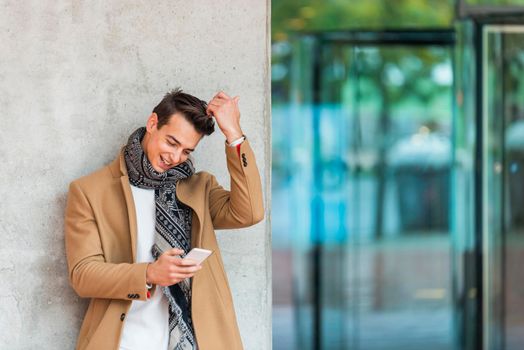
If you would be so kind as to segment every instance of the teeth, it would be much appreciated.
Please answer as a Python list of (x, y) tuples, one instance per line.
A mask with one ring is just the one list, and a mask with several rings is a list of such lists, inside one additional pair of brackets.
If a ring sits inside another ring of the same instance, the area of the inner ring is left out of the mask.
[(172, 164), (168, 162), (162, 157), (161, 156), (162, 161), (167, 165), (171, 165)]

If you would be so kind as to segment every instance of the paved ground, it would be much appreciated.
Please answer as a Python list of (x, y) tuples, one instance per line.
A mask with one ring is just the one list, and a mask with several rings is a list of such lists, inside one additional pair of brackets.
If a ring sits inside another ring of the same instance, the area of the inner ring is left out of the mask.
[[(325, 341), (325, 349), (378, 350), (445, 350), (452, 349), (451, 341), (450, 312), (445, 310), (440, 311), (410, 312), (405, 311), (382, 313), (368, 314), (360, 320), (358, 324), (347, 323), (346, 339), (339, 341)], [(306, 345), (297, 346), (297, 336), (294, 324), (295, 320), (292, 307), (288, 306), (278, 306), (273, 308), (273, 350), (309, 349)], [(337, 336), (330, 337), (327, 333), (326, 339), (337, 339)], [(338, 311), (331, 311), (332, 315)], [(307, 323), (311, 320), (302, 320)]]
[[(450, 280), (451, 276), (448, 238), (444, 235), (409, 236), (377, 244), (364, 244), (356, 251), (326, 250), (327, 260), (322, 278), (324, 286), (324, 349), (379, 350), (438, 350), (451, 349), (452, 330)], [(310, 258), (293, 256), (292, 251), (274, 249), (273, 254), (273, 329), (274, 349), (294, 349), (307, 350), (310, 343), (312, 315), (309, 303), (303, 302), (299, 313), (295, 310), (297, 296), (301, 294), (301, 300), (308, 300), (311, 294), (299, 292), (293, 283), (304, 283), (305, 276), (299, 278), (293, 270), (308, 271), (303, 265)], [(335, 261), (342, 261), (342, 266), (336, 267)], [(298, 339), (306, 340), (298, 344)]]

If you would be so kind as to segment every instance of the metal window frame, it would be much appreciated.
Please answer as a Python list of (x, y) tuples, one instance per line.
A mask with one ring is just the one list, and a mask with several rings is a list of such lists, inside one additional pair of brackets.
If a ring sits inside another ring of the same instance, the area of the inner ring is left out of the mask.
[(456, 0), (455, 11), (457, 19), (475, 18), (479, 18), (490, 17), (499, 15), (503, 16), (524, 14), (524, 5), (480, 5), (470, 4), (465, 0)]

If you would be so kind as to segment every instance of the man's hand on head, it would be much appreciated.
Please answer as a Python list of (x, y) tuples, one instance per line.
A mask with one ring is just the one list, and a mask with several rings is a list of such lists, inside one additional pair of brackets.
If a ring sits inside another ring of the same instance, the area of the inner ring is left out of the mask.
[(231, 97), (222, 91), (220, 91), (214, 96), (208, 104), (207, 113), (214, 116), (220, 129), (225, 136), (228, 143), (230, 143), (244, 135), (240, 127), (240, 113), (238, 105), (239, 96)]

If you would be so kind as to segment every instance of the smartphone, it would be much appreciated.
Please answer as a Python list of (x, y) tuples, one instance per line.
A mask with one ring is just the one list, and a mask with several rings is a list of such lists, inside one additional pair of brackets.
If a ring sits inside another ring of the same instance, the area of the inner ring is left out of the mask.
[(187, 258), (196, 261), (199, 266), (207, 257), (208, 257), (213, 253), (211, 252), (213, 251), (204, 249), (198, 248), (194, 248), (183, 258), (185, 259)]

